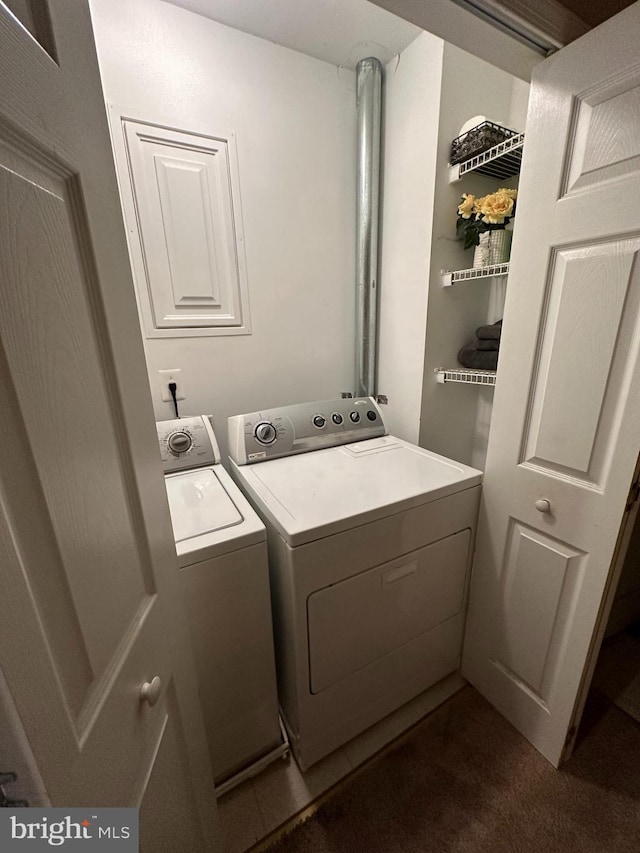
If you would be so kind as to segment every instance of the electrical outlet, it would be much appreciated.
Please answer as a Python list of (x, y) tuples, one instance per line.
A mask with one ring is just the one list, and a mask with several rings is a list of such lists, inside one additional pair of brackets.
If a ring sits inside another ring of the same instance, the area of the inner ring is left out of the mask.
[(176, 369), (158, 370), (160, 385), (161, 400), (165, 402), (172, 402), (172, 397), (168, 386), (170, 382), (176, 382), (176, 396), (177, 400), (184, 400), (186, 397), (183, 385), (182, 372), (179, 368)]

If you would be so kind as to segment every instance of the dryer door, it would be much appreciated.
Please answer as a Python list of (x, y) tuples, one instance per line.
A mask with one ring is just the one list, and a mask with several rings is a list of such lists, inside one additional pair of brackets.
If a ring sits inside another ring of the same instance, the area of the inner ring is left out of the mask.
[[(460, 612), (464, 603), (471, 531), (466, 529), (430, 545), (315, 592), (308, 598), (308, 620), (310, 675), (310, 689), (313, 694), (320, 692), (440, 625)], [(457, 644), (451, 660), (451, 669), (456, 669), (459, 648)]]

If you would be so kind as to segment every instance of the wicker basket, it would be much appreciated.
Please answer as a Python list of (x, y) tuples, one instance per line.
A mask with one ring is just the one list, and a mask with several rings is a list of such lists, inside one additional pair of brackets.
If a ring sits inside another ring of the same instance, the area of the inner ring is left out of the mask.
[(452, 141), (450, 163), (454, 165), (469, 159), (516, 135), (518, 132), (489, 121), (484, 121)]

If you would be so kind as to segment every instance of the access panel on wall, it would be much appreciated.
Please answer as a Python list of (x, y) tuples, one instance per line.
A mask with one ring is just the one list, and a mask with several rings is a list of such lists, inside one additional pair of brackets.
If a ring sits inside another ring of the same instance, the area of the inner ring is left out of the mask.
[[(148, 337), (162, 337), (241, 334), (250, 334), (248, 298), (234, 134), (206, 135), (178, 130), (121, 117), (132, 195), (124, 200), (130, 246), (144, 328)], [(122, 187), (126, 197), (129, 187)]]

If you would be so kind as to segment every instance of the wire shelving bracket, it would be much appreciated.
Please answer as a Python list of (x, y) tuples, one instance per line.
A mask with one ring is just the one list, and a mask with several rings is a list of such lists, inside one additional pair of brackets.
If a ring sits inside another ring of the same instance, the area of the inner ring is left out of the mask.
[(524, 139), (524, 133), (520, 133), (467, 160), (450, 167), (449, 183), (455, 183), (470, 172), (477, 172), (481, 174), (500, 179), (505, 179), (519, 173), (520, 169)]
[(509, 262), (494, 264), (482, 267), (465, 269), (455, 271), (441, 270), (442, 284), (445, 287), (465, 282), (474, 280), (508, 275), (509, 271)]
[(435, 372), (438, 382), (442, 384), (449, 383), (470, 384), (494, 387), (496, 383), (496, 371), (473, 370), (461, 368), (457, 369), (435, 368)]

